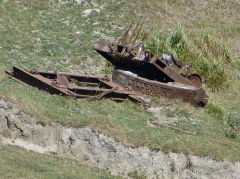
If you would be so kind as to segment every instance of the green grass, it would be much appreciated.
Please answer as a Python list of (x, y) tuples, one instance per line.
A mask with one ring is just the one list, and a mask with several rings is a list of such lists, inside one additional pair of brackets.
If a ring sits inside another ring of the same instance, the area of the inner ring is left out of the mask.
[[(219, 159), (226, 159), (235, 161), (240, 159), (240, 152), (238, 148), (240, 141), (238, 136), (233, 139), (226, 135), (227, 131), (235, 130), (228, 121), (229, 116), (235, 116), (234, 121), (240, 114), (240, 79), (240, 63), (237, 57), (240, 53), (236, 48), (229, 50), (229, 44), (236, 44), (239, 24), (232, 23), (230, 11), (226, 12), (221, 9), (217, 11), (214, 7), (220, 6), (211, 1), (211, 9), (206, 9), (198, 2), (187, 3), (182, 1), (165, 1), (160, 5), (160, 1), (116, 1), (116, 9), (111, 11), (112, 1), (106, 0), (87, 1), (86, 5), (78, 5), (74, 2), (68, 0), (65, 4), (58, 1), (36, 1), (24, 0), (20, 1), (2, 1), (0, 7), (1, 12), (0, 17), (0, 95), (17, 104), (28, 113), (33, 115), (43, 122), (47, 123), (56, 122), (63, 125), (77, 127), (90, 126), (124, 143), (136, 146), (147, 146), (152, 149), (177, 152), (202, 156), (209, 156)], [(159, 32), (162, 36), (156, 44), (165, 51), (173, 52), (180, 59), (192, 62), (193, 66), (203, 75), (209, 97), (209, 104), (205, 109), (193, 107), (178, 101), (166, 99), (161, 97), (153, 97), (152, 104), (172, 109), (165, 112), (170, 116), (184, 117), (185, 121), (176, 122), (175, 126), (198, 133), (193, 136), (182, 133), (178, 133), (166, 128), (152, 128), (146, 123), (150, 119), (156, 119), (153, 115), (137, 105), (130, 102), (118, 103), (105, 99), (92, 102), (83, 99), (75, 100), (49, 94), (32, 87), (27, 86), (8, 78), (4, 73), (3, 69), (9, 69), (14, 65), (21, 65), (31, 68), (39, 68), (45, 70), (53, 70), (81, 72), (86, 71), (94, 72), (92, 67), (99, 67), (98, 73), (110, 72), (112, 67), (104, 68), (105, 60), (91, 49), (96, 41), (108, 42), (108, 38), (115, 38), (121, 35), (132, 19), (140, 12), (151, 20), (150, 24), (154, 29), (153, 36), (159, 38)], [(200, 14), (189, 15), (192, 19), (184, 18), (181, 13), (185, 12), (184, 6), (192, 7), (193, 11), (201, 14), (201, 20), (195, 19)], [(87, 17), (82, 17), (82, 12), (87, 9), (94, 9), (99, 7), (100, 13), (94, 13)], [(169, 16), (163, 15), (166, 19), (160, 17), (157, 12), (165, 11), (169, 8)], [(223, 66), (225, 78), (218, 78)], [(222, 82), (225, 90), (216, 90)], [(176, 22), (182, 23), (181, 28), (176, 28)], [(228, 20), (224, 19), (215, 20), (219, 17), (229, 17)], [(230, 7), (230, 3), (235, 3), (231, 0), (224, 6)], [(205, 13), (199, 10), (199, 6), (209, 13)], [(197, 63), (193, 62), (195, 56), (199, 57)], [(239, 15), (235, 13), (234, 17), (240, 20)], [(209, 33), (201, 30), (210, 28)], [(215, 87), (210, 85), (214, 81)], [(230, 28), (226, 33), (225, 28)], [(163, 33), (157, 29), (163, 29)], [(194, 124), (190, 119), (195, 120)], [(178, 36), (183, 37), (178, 40)], [(212, 73), (213, 69), (217, 72)]]
[(39, 154), (31, 151), (27, 151), (18, 147), (12, 146), (8, 146), (0, 144), (0, 156), (1, 154), (0, 163), (0, 178), (17, 178), (15, 179), (24, 178), (40, 178), (44, 179), (77, 178), (115, 178), (104, 171), (96, 168), (86, 166), (75, 160), (65, 158), (61, 158), (56, 156), (52, 154)]
[(206, 107), (206, 112), (214, 118), (218, 120), (222, 120), (224, 116), (223, 116), (224, 114), (222, 109), (218, 106), (212, 103), (208, 103)]
[(236, 115), (235, 115), (232, 114), (228, 116), (227, 124), (231, 127), (231, 129), (226, 131), (225, 133), (227, 137), (232, 138), (237, 138), (235, 137), (240, 136), (240, 117)]
[[(98, 54), (92, 50), (94, 43), (99, 40), (106, 41), (103, 37), (100, 31), (104, 31), (104, 35), (107, 37), (119, 36), (121, 32), (119, 29), (110, 29), (111, 25), (120, 24), (126, 22), (125, 18), (119, 18), (114, 20), (112, 16), (119, 16), (122, 11), (118, 8), (114, 11), (107, 11), (111, 5), (110, 1), (96, 1), (97, 4), (105, 4), (105, 10), (101, 10), (98, 14), (91, 14), (90, 17), (82, 17), (82, 12), (87, 8), (91, 9), (96, 7), (90, 4), (85, 7), (69, 1), (65, 5), (58, 1), (50, 2), (45, 0), (41, 1), (33, 1), (25, 0), (17, 3), (9, 1), (1, 4), (1, 25), (0, 30), (1, 34), (0, 38), (1, 42), (1, 58), (0, 63), (6, 65), (8, 62), (8, 68), (12, 65), (21, 65), (31, 68), (35, 67), (50, 70), (54, 69), (59, 70), (73, 70), (80, 73), (83, 68), (94, 65), (98, 66), (102, 61), (101, 57), (96, 55)], [(94, 58), (93, 63), (88, 63), (87, 58)], [(123, 2), (119, 5), (123, 7), (127, 5)], [(99, 24), (94, 25), (94, 22), (98, 22)], [(131, 11), (126, 8), (126, 12)]]
[(134, 171), (129, 173), (128, 176), (129, 176), (134, 179), (145, 179), (148, 177), (141, 175), (140, 176), (137, 170)]

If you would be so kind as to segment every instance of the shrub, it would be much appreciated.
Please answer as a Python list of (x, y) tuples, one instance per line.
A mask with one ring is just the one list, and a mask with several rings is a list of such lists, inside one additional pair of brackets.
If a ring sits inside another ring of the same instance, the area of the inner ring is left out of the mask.
[(167, 34), (163, 32), (158, 32), (160, 33), (154, 33), (150, 34), (147, 41), (146, 42), (146, 46), (152, 53), (156, 55), (157, 54), (162, 55), (163, 52), (166, 52), (170, 50), (168, 46), (167, 41), (168, 36)]
[(219, 62), (212, 61), (208, 61), (204, 58), (199, 60), (194, 64), (194, 67), (195, 71), (199, 73), (204, 79), (204, 81), (211, 90), (214, 91), (227, 88), (229, 86), (228, 77), (226, 70), (223, 64)]
[(209, 30), (207, 29), (203, 29), (198, 36), (200, 37), (195, 40), (195, 44), (201, 52), (201, 54), (205, 57), (209, 58), (210, 60), (214, 60), (224, 62), (222, 63), (227, 63), (231, 62), (233, 58), (229, 49), (224, 43), (224, 42), (216, 37), (212, 36)]
[(183, 28), (182, 29), (181, 25), (178, 25), (175, 30), (170, 33), (167, 39), (170, 49), (174, 51), (176, 55), (177, 58), (180, 59), (184, 60), (185, 59), (188, 57), (189, 51), (187, 43), (185, 34)]
[(227, 124), (233, 128), (239, 129), (240, 131), (240, 117), (237, 117), (233, 115), (229, 115), (227, 122)]
[(189, 41), (181, 25), (177, 25), (177, 27), (171, 32), (155, 32), (150, 35), (146, 43), (146, 47), (154, 54), (159, 54), (160, 57), (163, 52), (171, 52), (174, 56), (177, 59), (184, 62), (190, 63), (195, 71), (199, 73), (203, 78), (205, 84), (213, 91), (227, 88), (229, 85), (228, 75), (226, 71), (226, 65), (232, 61), (233, 57), (229, 49), (222, 41), (212, 36), (208, 30), (204, 29), (198, 34), (192, 37), (191, 41)]
[(230, 130), (225, 132), (226, 136), (232, 138), (236, 138), (238, 135), (240, 131), (240, 117), (237, 117), (231, 114), (232, 115), (229, 115), (227, 122), (227, 123), (231, 128)]
[(227, 130), (229, 131), (225, 131), (225, 135), (226, 137), (235, 139), (237, 136), (236, 132), (232, 130)]

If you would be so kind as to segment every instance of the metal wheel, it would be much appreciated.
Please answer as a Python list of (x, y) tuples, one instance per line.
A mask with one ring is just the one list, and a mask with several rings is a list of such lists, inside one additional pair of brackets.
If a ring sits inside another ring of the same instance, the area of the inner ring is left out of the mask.
[(202, 87), (202, 81), (201, 77), (197, 74), (192, 74), (188, 76), (188, 79), (192, 82), (194, 86), (199, 88)]

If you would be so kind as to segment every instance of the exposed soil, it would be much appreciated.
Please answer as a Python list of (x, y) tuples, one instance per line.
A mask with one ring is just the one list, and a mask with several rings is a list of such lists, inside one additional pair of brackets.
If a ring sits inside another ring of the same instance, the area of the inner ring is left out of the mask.
[(0, 97), (0, 134), (2, 139), (2, 143), (20, 146), (29, 150), (32, 150), (41, 153), (53, 153), (61, 156), (75, 158), (75, 159), (93, 166), (105, 169), (115, 175), (129, 176), (127, 175), (132, 172), (138, 171), (139, 175), (144, 175), (150, 178), (160, 177), (161, 178), (239, 178), (240, 174), (240, 162), (234, 163), (226, 161), (220, 162), (206, 157), (202, 158), (196, 156), (172, 153), (166, 154), (160, 151), (151, 151), (146, 147), (134, 148), (128, 147), (110, 137), (100, 133), (89, 127), (81, 128), (64, 127), (58, 124), (45, 125), (35, 118), (27, 114), (14, 104), (11, 103)]

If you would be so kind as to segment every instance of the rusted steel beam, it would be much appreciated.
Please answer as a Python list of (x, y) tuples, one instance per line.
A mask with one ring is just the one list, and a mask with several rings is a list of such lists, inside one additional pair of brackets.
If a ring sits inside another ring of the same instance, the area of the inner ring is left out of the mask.
[(121, 40), (121, 45), (127, 45), (127, 40), (129, 35), (130, 29), (131, 29), (134, 22), (132, 22), (127, 30), (124, 34)]
[(77, 96), (77, 95), (73, 93), (68, 91), (67, 89), (61, 88), (56, 85), (54, 85), (52, 81), (49, 79), (44, 77), (39, 74), (33, 74), (24, 68), (20, 68), (15, 66), (13, 66), (13, 72), (11, 73), (13, 77), (29, 85), (34, 86), (42, 90), (48, 91), (49, 93), (54, 94), (60, 94), (66, 96)]
[(167, 75), (172, 79), (174, 79), (175, 82), (181, 83), (189, 85), (192, 85), (192, 82), (189, 80), (180, 75), (171, 67), (166, 65), (164, 68), (161, 68), (157, 63), (153, 63), (156, 68), (159, 69)]
[(91, 100), (95, 100), (100, 99), (109, 94), (113, 92), (118, 88), (116, 87), (114, 88), (106, 90), (108, 91), (103, 92), (100, 94), (96, 96), (94, 96), (88, 99)]
[(142, 41), (144, 41), (148, 36), (152, 30), (151, 28), (148, 32), (146, 32), (141, 40)]
[(135, 35), (137, 29), (140, 23), (142, 16), (138, 21), (130, 37), (127, 45), (129, 45), (132, 39)]
[(134, 46), (139, 36), (144, 24), (146, 18), (144, 18), (142, 23), (135, 38), (133, 42), (133, 44)]
[[(87, 95), (91, 96), (96, 95), (98, 95), (105, 92), (109, 91), (110, 89), (99, 88), (95, 88), (79, 87), (70, 87), (67, 89), (77, 94)], [(127, 95), (132, 94), (125, 91), (121, 91), (115, 90), (111, 92), (114, 94), (112, 95), (114, 95), (118, 96), (117, 95), (121, 96), (125, 97), (123, 96), (129, 96)]]

